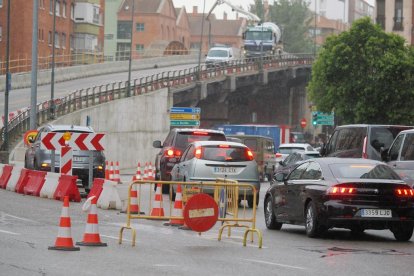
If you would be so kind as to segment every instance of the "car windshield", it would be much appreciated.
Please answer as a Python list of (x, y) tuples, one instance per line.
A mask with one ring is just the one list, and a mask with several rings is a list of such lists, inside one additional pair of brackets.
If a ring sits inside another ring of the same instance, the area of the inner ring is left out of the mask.
[(340, 164), (330, 164), (329, 167), (336, 178), (350, 178), (373, 179), (382, 179), (397, 180), (401, 180), (398, 174), (386, 165), (378, 164), (366, 164), (342, 163)]
[(292, 147), (282, 148), (280, 147), (278, 151), (280, 153), (284, 154), (288, 154), (299, 151), (304, 151), (304, 148), (302, 147)]
[(229, 146), (230, 147), (214, 146), (204, 146), (202, 150), (202, 154), (201, 159), (212, 161), (241, 162), (248, 161), (250, 160), (247, 154), (248, 149), (243, 147)]
[(225, 50), (210, 50), (207, 56), (210, 57), (228, 57), (228, 54), (229, 52)]
[(219, 133), (198, 132), (197, 132), (182, 132), (177, 135), (176, 148), (183, 150), (187, 147), (187, 145), (193, 142), (198, 141), (226, 141), (226, 138), (223, 134)]

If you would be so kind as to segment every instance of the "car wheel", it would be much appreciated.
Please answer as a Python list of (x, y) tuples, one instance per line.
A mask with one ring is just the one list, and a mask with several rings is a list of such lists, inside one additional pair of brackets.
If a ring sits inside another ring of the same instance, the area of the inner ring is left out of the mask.
[(408, 224), (403, 224), (392, 227), (391, 231), (394, 235), (395, 239), (398, 241), (406, 241), (410, 240), (413, 234), (414, 227), (413, 224), (410, 224), (406, 223)]
[(283, 224), (278, 222), (277, 223), (276, 217), (273, 211), (272, 204), (271, 196), (267, 196), (265, 200), (264, 207), (264, 211), (265, 223), (267, 228), (270, 229), (280, 230)]
[[(253, 195), (248, 195), (250, 196), (246, 196), (248, 197), (246, 198), (248, 203), (248, 205), (251, 209), (253, 206)], [(256, 207), (258, 206), (259, 200), (259, 195), (257, 192), (256, 197)]]
[(311, 202), (313, 201), (309, 202), (306, 208), (305, 219), (305, 227), (307, 236), (313, 238), (321, 236), (325, 231), (325, 227), (321, 226), (317, 218), (317, 215), (316, 208), (313, 202)]

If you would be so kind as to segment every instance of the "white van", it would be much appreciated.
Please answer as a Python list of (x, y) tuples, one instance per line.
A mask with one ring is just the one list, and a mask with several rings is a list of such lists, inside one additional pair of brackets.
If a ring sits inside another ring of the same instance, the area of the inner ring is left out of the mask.
[(239, 58), (239, 54), (240, 52), (237, 48), (231, 47), (215, 47), (211, 48), (206, 56), (206, 58), (205, 62), (207, 67), (211, 67), (215, 66), (226, 65), (230, 63), (230, 62)]

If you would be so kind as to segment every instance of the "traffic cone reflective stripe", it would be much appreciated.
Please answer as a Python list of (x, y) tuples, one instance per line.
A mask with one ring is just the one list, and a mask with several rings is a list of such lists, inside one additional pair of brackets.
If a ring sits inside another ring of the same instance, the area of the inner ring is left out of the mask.
[(122, 182), (120, 180), (119, 164), (119, 163), (117, 160), (116, 163), (114, 173), (114, 178), (113, 180), (118, 183)]
[(91, 204), (90, 209), (87, 220), (85, 231), (82, 242), (77, 242), (76, 245), (89, 246), (107, 246), (107, 244), (106, 243), (102, 243), (100, 238), (98, 226), (98, 219), (96, 203), (97, 203), (97, 199), (94, 195), (90, 198)]
[[(172, 217), (183, 217), (183, 210), (182, 195), (182, 191), (180, 183), (179, 185), (178, 183), (177, 190), (174, 204), (174, 208), (172, 212)], [(171, 219), (169, 224), (179, 226), (184, 225), (184, 218), (179, 218), (175, 219)]]
[(144, 176), (143, 180), (148, 180), (148, 164), (146, 161), (144, 169)]
[(69, 196), (65, 196), (64, 199), (63, 207), (61, 213), (60, 221), (59, 225), (58, 236), (55, 242), (55, 246), (48, 247), (49, 250), (56, 250), (73, 251), (77, 251), (81, 249), (78, 247), (73, 247), (73, 241), (71, 235), (71, 220), (70, 220), (68, 208), (69, 208)]
[(109, 180), (113, 180), (114, 178), (113, 163), (113, 161), (111, 161), (110, 164), (109, 176)]
[(131, 189), (130, 202), (130, 213), (133, 214), (139, 214), (140, 210), (139, 211), (138, 198), (138, 193), (136, 185), (132, 185)]
[(153, 216), (164, 216), (164, 210), (162, 204), (162, 197), (161, 188), (161, 184), (157, 184), (156, 192), (152, 210), (150, 215)]

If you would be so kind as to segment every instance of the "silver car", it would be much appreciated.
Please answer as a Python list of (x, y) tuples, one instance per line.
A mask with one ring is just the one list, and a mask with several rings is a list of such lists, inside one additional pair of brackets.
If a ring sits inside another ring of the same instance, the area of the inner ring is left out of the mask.
[[(38, 133), (28, 148), (25, 153), (25, 168), (29, 169), (47, 171), (51, 171), (51, 155), (52, 151), (48, 150), (44, 150), (40, 148), (41, 142), (41, 137), (42, 133), (54, 132), (65, 133), (63, 132), (78, 133), (94, 133), (94, 131), (91, 127), (70, 125), (53, 125), (49, 124), (39, 128)], [(72, 173), (73, 175), (77, 175), (79, 180), (81, 180), (84, 187), (88, 190), (89, 166), (89, 151), (73, 150)], [(97, 177), (104, 178), (105, 172), (105, 157), (102, 151), (93, 151), (93, 178)], [(55, 172), (59, 172), (60, 164), (60, 150), (55, 150)]]
[[(255, 160), (252, 152), (248, 147), (241, 143), (225, 141), (197, 141), (188, 145), (181, 158), (179, 163), (174, 166), (171, 172), (172, 181), (214, 181), (218, 178), (223, 178), (231, 180), (236, 180), (240, 183), (253, 184), (256, 189), (256, 204), (258, 204), (259, 198), (260, 184), (258, 166)], [(253, 192), (249, 189), (246, 193), (249, 206), (253, 206)], [(213, 193), (207, 189), (203, 189), (204, 192)], [(244, 195), (244, 191), (240, 190), (240, 195)]]

